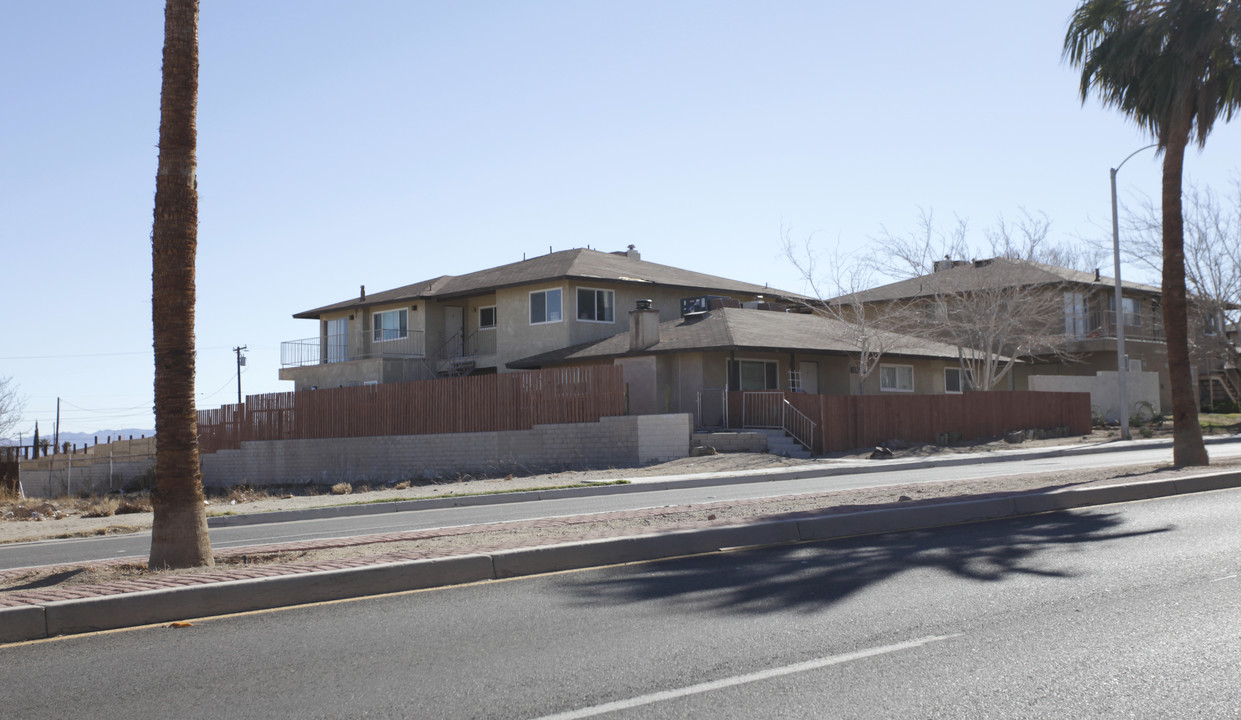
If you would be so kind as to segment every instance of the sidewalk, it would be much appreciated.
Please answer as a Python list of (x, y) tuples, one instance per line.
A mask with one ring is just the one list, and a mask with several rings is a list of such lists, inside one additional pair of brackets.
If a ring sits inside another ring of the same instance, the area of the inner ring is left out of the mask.
[[(1170, 439), (1146, 440), (1116, 440), (1086, 445), (1069, 445), (877, 460), (863, 458), (833, 459), (787, 468), (752, 469), (741, 472), (713, 472), (655, 476), (634, 476), (624, 485), (602, 484), (586, 487), (521, 491), (482, 495), (450, 495), (434, 498), (335, 506), (209, 517), (209, 527), (228, 527), (301, 520), (459, 507), (503, 504), (551, 499), (651, 492), (681, 488), (705, 487), (885, 472), (897, 469), (912, 469), (969, 465), (1117, 452), (1126, 450), (1172, 448)], [(1241, 436), (1230, 435), (1206, 438), (1206, 444), (1241, 443)]]
[[(268, 552), (296, 552), (355, 546), (406, 543), (432, 537), (458, 536), (469, 551), (408, 549), (376, 555), (316, 561), (221, 567), (208, 571), (163, 574), (101, 584), (35, 587), (0, 593), (0, 643), (107, 629), (581, 568), (718, 551), (722, 549), (809, 541), (937, 526), (1241, 486), (1241, 473), (1234, 470), (1160, 480), (1077, 489), (982, 495), (968, 500), (915, 502), (876, 509), (796, 512), (727, 525), (712, 522), (713, 514), (694, 522), (680, 522), (673, 531), (657, 524), (661, 517), (686, 510), (661, 508), (595, 515), (230, 549), (216, 552), (221, 560)], [(661, 488), (770, 480), (886, 468), (990, 462), (1019, 455), (1025, 458), (1159, 446), (1158, 441), (1133, 441), (1086, 448), (1005, 452), (1006, 458), (957, 456), (936, 460), (834, 462), (772, 472), (650, 478), (631, 486), (610, 486), (539, 493), (641, 491)], [(582, 533), (575, 528), (610, 520), (641, 520), (651, 531), (593, 529)], [(447, 498), (413, 502), (457, 504), (484, 498)], [(95, 568), (135, 562), (130, 558), (91, 564)], [(83, 572), (83, 566), (63, 566), (63, 573)], [(288, 513), (272, 513), (262, 521), (275, 522)], [(764, 501), (736, 501), (717, 505), (730, 506)], [(353, 506), (350, 511), (368, 511), (377, 506)], [(695, 506), (703, 514), (712, 506)]]

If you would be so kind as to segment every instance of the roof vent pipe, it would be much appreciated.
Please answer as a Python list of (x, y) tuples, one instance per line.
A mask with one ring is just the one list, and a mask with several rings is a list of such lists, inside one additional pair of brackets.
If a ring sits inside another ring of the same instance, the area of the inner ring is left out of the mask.
[(366, 299), (365, 285), (360, 285), (360, 301), (364, 302)]

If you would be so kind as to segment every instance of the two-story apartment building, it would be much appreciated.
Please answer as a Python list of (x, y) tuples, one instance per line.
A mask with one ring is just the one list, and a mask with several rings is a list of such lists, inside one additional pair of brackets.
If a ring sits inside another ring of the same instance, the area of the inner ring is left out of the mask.
[(682, 299), (707, 296), (726, 297), (743, 303), (769, 299), (807, 300), (798, 294), (646, 261), (631, 245), (627, 251), (605, 252), (582, 248), (560, 251), (459, 276), (441, 276), (370, 295), (363, 288), (357, 297), (298, 313), (293, 317), (316, 321), (316, 336), (282, 343), (280, 379), (294, 381), (296, 390), (418, 380), (446, 376), (510, 371), (506, 364), (527, 357), (628, 332), (628, 311), (639, 300), (650, 300), (661, 312), (661, 321), (680, 317)]
[[(1063, 334), (1058, 348), (1064, 352), (1036, 357), (1014, 369), (1009, 387), (1020, 390), (1027, 389), (1030, 377), (1042, 375), (1088, 376), (1117, 370), (1118, 329), (1123, 326), (1130, 372), (1153, 372), (1158, 374), (1160, 405), (1170, 408), (1171, 400), (1159, 287), (1123, 280), (1120, 312), (1115, 307), (1115, 280), (1096, 271), (1085, 272), (1036, 262), (1003, 258), (972, 261), (938, 261), (934, 272), (859, 292), (857, 299), (868, 305), (901, 302), (916, 306), (921, 302), (928, 317), (961, 298), (1007, 288), (1021, 288), (1027, 298), (1042, 297), (1039, 302), (1030, 302), (1029, 312), (1055, 313), (1054, 321), (1045, 325), (1057, 333), (1063, 320)], [(1207, 350), (1217, 343), (1210, 342), (1216, 333), (1212, 324), (1191, 313), (1191, 343), (1204, 351), (1198, 353), (1197, 377), (1205, 391), (1213, 386), (1224, 391), (1235, 385), (1223, 363), (1211, 361)]]

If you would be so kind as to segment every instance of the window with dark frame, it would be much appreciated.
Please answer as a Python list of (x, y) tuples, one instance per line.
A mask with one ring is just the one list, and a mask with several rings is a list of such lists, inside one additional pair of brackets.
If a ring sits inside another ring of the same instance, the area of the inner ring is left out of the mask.
[(479, 318), (478, 325), (479, 329), (493, 329), (497, 326), (496, 317), (496, 306), (479, 307)]
[(562, 321), (562, 293), (560, 288), (546, 290), (533, 292), (530, 293), (530, 324), (541, 324)]
[(593, 322), (614, 322), (614, 291), (583, 288), (578, 288), (577, 293), (577, 319)]

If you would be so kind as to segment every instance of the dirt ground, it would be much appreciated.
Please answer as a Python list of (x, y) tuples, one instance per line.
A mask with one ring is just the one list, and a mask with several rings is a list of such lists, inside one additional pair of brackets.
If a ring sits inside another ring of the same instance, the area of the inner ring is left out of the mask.
[[(259, 513), (341, 505), (532, 490), (676, 475), (757, 471), (866, 459), (870, 450), (804, 460), (763, 453), (732, 453), (686, 458), (634, 468), (616, 468), (568, 471), (524, 476), (480, 477), (465, 475), (445, 482), (392, 487), (352, 486), (348, 494), (332, 494), (328, 489), (288, 488), (235, 488), (209, 494), (207, 516)], [(0, 499), (0, 543), (5, 543), (138, 532), (150, 529), (152, 518), (148, 499), (143, 495), (129, 496), (129, 507), (123, 506), (124, 498), (109, 498)], [(997, 440), (951, 446), (913, 445), (894, 449), (893, 458), (908, 458), (937, 455), (1098, 444), (1114, 440), (1113, 433), (1101, 430), (1089, 436), (1027, 441), (1016, 445)]]
[[(523, 523), (410, 533), (408, 538), (353, 538), (289, 550), (274, 546), (217, 552), (218, 564), (301, 563), (364, 556), (394, 560), (468, 553), (521, 545), (539, 545), (576, 540), (730, 524), (804, 513), (821, 513), (905, 503), (945, 502), (968, 496), (1003, 494), (1031, 490), (1094, 486), (1241, 468), (1241, 459), (1226, 459), (1206, 468), (1177, 469), (1153, 465), (1064, 473), (1047, 473), (821, 493), (747, 501), (736, 501), (584, 516), (543, 523)], [(657, 476), (783, 468), (866, 458), (865, 452), (846, 456), (800, 460), (765, 454), (726, 454), (689, 458), (637, 468), (564, 472), (524, 477), (464, 478), (450, 483), (378, 490), (357, 489), (345, 495), (268, 494), (241, 488), (209, 499), (208, 514), (248, 513), (369, 502), (557, 487)], [(91, 501), (64, 499), (51, 502), (0, 502), (0, 542), (17, 542), (41, 539), (143, 531), (150, 528), (151, 512), (92, 518), (81, 516)], [(1109, 441), (1105, 431), (1089, 437), (1026, 442), (1014, 447), (999, 441), (947, 448), (916, 446), (895, 450), (894, 457), (914, 457), (943, 453), (980, 452), (1054, 445), (1083, 445)], [(150, 574), (140, 562), (105, 565), (95, 564), (68, 575), (64, 582), (74, 584), (107, 582)], [(64, 567), (0, 575), (0, 592), (45, 582), (51, 574), (67, 575)], [(46, 520), (28, 519), (33, 506)]]

